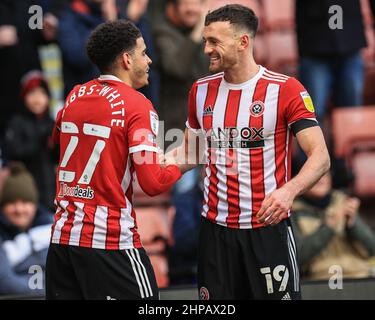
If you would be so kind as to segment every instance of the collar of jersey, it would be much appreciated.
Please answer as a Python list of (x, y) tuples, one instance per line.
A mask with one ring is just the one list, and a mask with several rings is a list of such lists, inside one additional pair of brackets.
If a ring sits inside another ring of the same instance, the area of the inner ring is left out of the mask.
[(254, 83), (261, 77), (265, 69), (263, 66), (259, 65), (259, 71), (250, 79), (242, 83), (236, 84), (230, 83), (225, 80), (223, 76), (223, 78), (222, 83), (226, 86), (231, 89), (239, 89)]
[(104, 75), (99, 75), (101, 76), (97, 79), (101, 80), (105, 80), (110, 81), (110, 80), (114, 81), (118, 81), (124, 83), (122, 80), (117, 77), (113, 75), (106, 74)]

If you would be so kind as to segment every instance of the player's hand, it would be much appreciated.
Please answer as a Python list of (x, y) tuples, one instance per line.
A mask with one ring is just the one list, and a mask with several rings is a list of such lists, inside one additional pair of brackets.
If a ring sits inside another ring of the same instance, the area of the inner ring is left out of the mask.
[(347, 218), (347, 223), (349, 227), (352, 227), (354, 225), (356, 217), (358, 216), (358, 211), (361, 203), (359, 199), (355, 197), (351, 197), (353, 198), (347, 198), (346, 200), (345, 211), (345, 215)]
[(158, 159), (158, 163), (159, 163), (161, 167), (166, 167), (166, 158), (164, 153), (163, 150), (158, 147), (158, 155), (157, 153)]
[(267, 195), (263, 201), (260, 209), (257, 214), (258, 221), (266, 226), (269, 225), (275, 225), (286, 217), (293, 203), (295, 196), (288, 188), (282, 187)]

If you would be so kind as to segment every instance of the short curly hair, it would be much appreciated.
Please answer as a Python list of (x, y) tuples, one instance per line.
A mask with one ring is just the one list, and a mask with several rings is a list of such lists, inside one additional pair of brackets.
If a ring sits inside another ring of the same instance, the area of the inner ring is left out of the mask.
[(214, 22), (223, 21), (229, 21), (229, 23), (240, 28), (244, 28), (250, 32), (252, 37), (255, 37), (258, 27), (259, 21), (253, 10), (245, 6), (237, 4), (229, 4), (208, 13), (205, 19), (205, 27)]
[(135, 48), (137, 39), (142, 36), (140, 31), (132, 22), (124, 20), (119, 20), (111, 22), (106, 22), (101, 24), (94, 29), (89, 38), (86, 45), (86, 50), (89, 58), (99, 69), (103, 73), (111, 70), (118, 56), (125, 52), (130, 52)]

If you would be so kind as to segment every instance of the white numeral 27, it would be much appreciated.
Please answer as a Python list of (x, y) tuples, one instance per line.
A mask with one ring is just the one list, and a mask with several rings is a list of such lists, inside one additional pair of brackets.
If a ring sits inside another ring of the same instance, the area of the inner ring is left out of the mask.
[[(90, 182), (96, 167), (100, 159), (100, 155), (105, 147), (106, 143), (104, 140), (98, 139), (96, 142), (92, 152), (83, 172), (78, 182), (80, 184), (89, 184)], [(110, 134), (111, 128), (103, 126), (85, 123), (83, 127), (83, 134), (88, 135), (95, 136), (105, 138), (109, 138)], [(78, 144), (79, 138), (76, 136), (71, 136), (70, 140), (66, 149), (62, 160), (60, 166), (61, 168), (65, 168), (68, 163)], [(78, 127), (72, 122), (61, 122), (61, 132), (68, 134), (78, 134), (79, 132)], [(76, 172), (72, 171), (60, 170), (59, 173), (59, 181), (70, 182), (74, 180)]]

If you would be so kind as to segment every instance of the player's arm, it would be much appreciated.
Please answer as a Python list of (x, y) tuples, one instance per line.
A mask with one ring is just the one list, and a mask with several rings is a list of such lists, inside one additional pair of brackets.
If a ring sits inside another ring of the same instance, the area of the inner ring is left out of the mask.
[(310, 188), (329, 170), (330, 164), (329, 154), (326, 146), (322, 132), (319, 126), (315, 126), (302, 130), (296, 134), (297, 141), (307, 156), (307, 160), (298, 174), (283, 186), (265, 197), (260, 210), (257, 215), (260, 222), (268, 225), (277, 223), (286, 216), (295, 198), (296, 197), (302, 194)]
[(156, 152), (146, 151), (140, 151), (131, 154), (133, 163), (138, 180), (140, 186), (145, 193), (150, 196), (155, 196), (161, 193), (168, 191), (173, 185), (181, 176), (181, 172), (179, 169), (179, 167), (174, 164), (170, 164), (165, 167), (161, 167), (158, 161)]
[(310, 188), (329, 170), (330, 164), (330, 158), (322, 132), (316, 120), (312, 101), (306, 89), (294, 78), (290, 78), (280, 90), (280, 101), (286, 108), (282, 111), (288, 126), (296, 137), (299, 144), (306, 155), (307, 159), (299, 173), (295, 177), (280, 188), (269, 194), (265, 198), (257, 215), (259, 222), (266, 224), (276, 224), (286, 217), (290, 209), (295, 198), (303, 193)]
[[(138, 180), (140, 186), (145, 193), (152, 196), (165, 192), (170, 189), (175, 182), (181, 177), (181, 172), (177, 166), (172, 161), (166, 166), (161, 167), (159, 160), (159, 150), (156, 143), (156, 137), (158, 134), (158, 127), (159, 123), (158, 116), (149, 100), (144, 99), (140, 99), (136, 109), (132, 105), (127, 109), (128, 113), (128, 127), (127, 132), (129, 152)], [(140, 109), (138, 105), (142, 106)]]
[(166, 154), (165, 161), (167, 165), (170, 161), (176, 162), (180, 169), (183, 173), (187, 171), (192, 169), (197, 166), (203, 161), (204, 155), (205, 138), (199, 122), (197, 118), (196, 99), (197, 91), (197, 87), (194, 83), (189, 93), (188, 104), (188, 117), (186, 123), (186, 127), (182, 144), (180, 146)]

